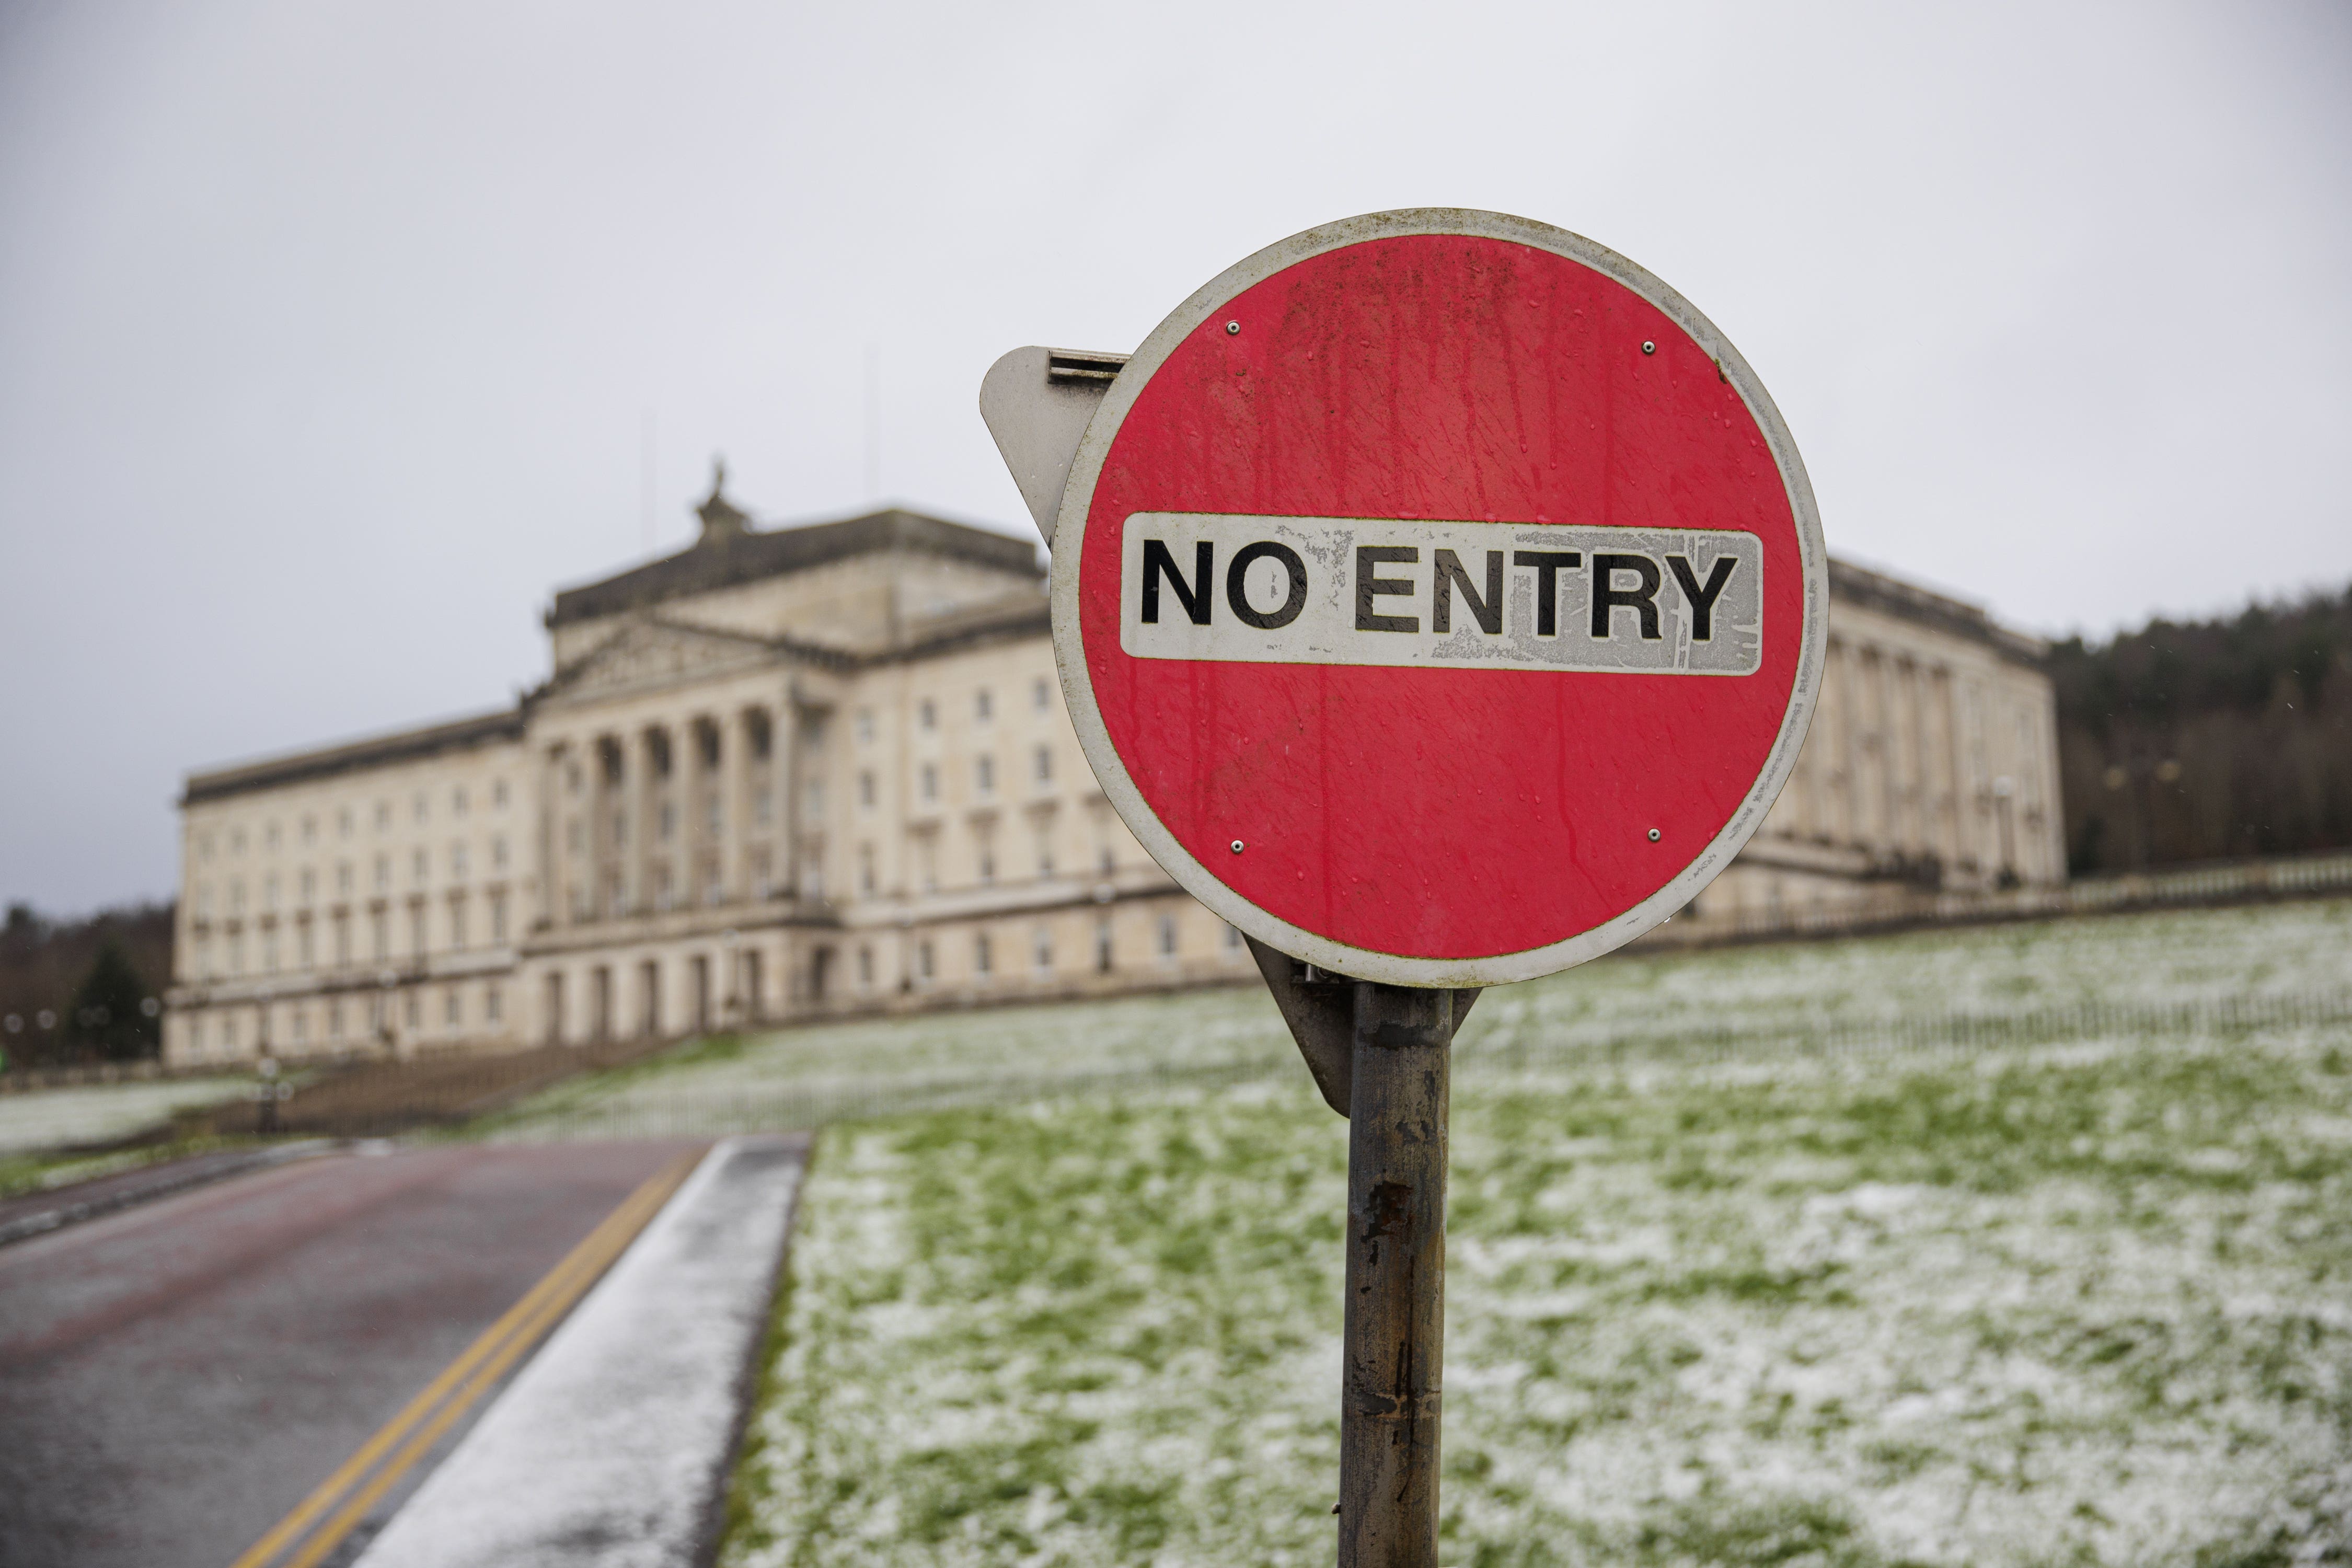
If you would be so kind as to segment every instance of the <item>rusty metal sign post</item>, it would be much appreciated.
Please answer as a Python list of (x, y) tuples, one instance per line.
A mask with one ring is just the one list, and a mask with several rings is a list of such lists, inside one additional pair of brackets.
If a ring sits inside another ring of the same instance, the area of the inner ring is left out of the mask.
[(1177, 308), (1132, 355), (1024, 347), (999, 359), (982, 385), (981, 410), (1053, 554), (1053, 632), (1068, 713), (1108, 799), (1176, 883), (1242, 931), (1327, 1103), (1350, 1121), (1338, 1559), (1342, 1568), (1434, 1568), (1437, 1559), (1451, 1042), (1483, 987), (1549, 974), (1617, 948), (1685, 908), (1756, 832), (1792, 768), (1812, 710), (1826, 633), (1826, 564), (1813, 499), (1793, 441), (1755, 374), (1713, 324), (1662, 281), (1593, 241), (1524, 218), (1458, 209), (1417, 209), (1357, 217), (1297, 235), (1239, 262)]

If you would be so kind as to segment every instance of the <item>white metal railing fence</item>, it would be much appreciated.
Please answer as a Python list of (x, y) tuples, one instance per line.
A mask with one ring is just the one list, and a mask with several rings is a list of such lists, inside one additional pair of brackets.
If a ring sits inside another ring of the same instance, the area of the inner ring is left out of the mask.
[(1648, 945), (1672, 946), (1841, 934), (1895, 927), (1992, 922), (2285, 899), (2352, 895), (2352, 852), (2326, 852), (2306, 856), (2209, 864), (2081, 879), (2059, 886), (2033, 886), (1979, 892), (1933, 891), (1895, 884), (1880, 885), (1839, 903), (1743, 909), (1725, 915), (1709, 910), (1703, 894), (1696, 917), (1671, 921), (1640, 939)]
[[(1665, 1031), (1610, 1033), (1522, 1029), (1472, 1033), (1457, 1054), (1456, 1071), (1465, 1078), (1544, 1068), (1607, 1069), (1639, 1064), (1696, 1065), (1746, 1058), (1830, 1058), (1938, 1051), (1975, 1052), (2085, 1041), (2224, 1037), (2282, 1029), (2344, 1027), (2352, 1046), (2352, 988), (2339, 991), (2244, 994), (2153, 1005), (2089, 1002), (2004, 1014), (1948, 1013)], [(872, 1080), (846, 1084), (709, 1087), (637, 1083), (613, 1094), (523, 1110), (477, 1128), (493, 1138), (531, 1141), (711, 1137), (738, 1132), (819, 1127), (831, 1122), (969, 1107), (1000, 1106), (1101, 1093), (1127, 1095), (1305, 1079), (1304, 1065), (1287, 1053), (1248, 1058), (1040, 1074), (1003, 1074)]]

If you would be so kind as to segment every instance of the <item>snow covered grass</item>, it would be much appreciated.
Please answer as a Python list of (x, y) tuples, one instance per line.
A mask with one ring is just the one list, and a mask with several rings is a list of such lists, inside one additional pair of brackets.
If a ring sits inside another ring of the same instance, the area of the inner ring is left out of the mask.
[(0, 1157), (17, 1156), (64, 1146), (94, 1143), (133, 1134), (170, 1119), (175, 1111), (224, 1102), (243, 1093), (250, 1079), (240, 1077), (213, 1077), (37, 1090), (0, 1095)]
[[(1618, 961), (1482, 1001), (1456, 1080), (1449, 1274), (1444, 1559), (1450, 1563), (2171, 1564), (2197, 1568), (2352, 1562), (2352, 1029), (2343, 1025), (1842, 1056), (1545, 1053), (1513, 1071), (1496, 1040), (1655, 1037), (1737, 1019), (1769, 1035), (1839, 1021), (2341, 988), (2352, 905), (2206, 912)], [(833, 1126), (813, 1166), (722, 1561), (730, 1564), (1325, 1563), (1331, 1552), (1345, 1134), (1297, 1071), (1228, 1089), (1086, 1095)], [(1239, 995), (1159, 1001), (1230, 1020)], [(1019, 1014), (986, 1015), (1000, 1053), (1015, 1053)], [(1134, 1048), (1176, 1049), (1166, 1011), (1149, 1034)], [(1125, 1004), (1087, 1010), (1109, 1031)]]
[[(1953, 1016), (2007, 1018), (2081, 1005), (2145, 1007), (2258, 996), (2335, 996), (2352, 1007), (2352, 900), (2161, 913), (1695, 952), (1621, 954), (1546, 980), (1492, 991), (1483, 997), (1456, 1043), (1465, 1069), (1525, 1055), (1555, 1056), (1632, 1041), (1653, 1051), (1686, 1036), (1749, 1037), (1773, 1052), (1807, 1037)], [(765, 1035), (721, 1037), (549, 1089), (485, 1130), (501, 1138), (746, 1131), (857, 1102), (925, 1104), (927, 1098), (988, 1099), (997, 1082), (1017, 1096), (1036, 1092), (1039, 1080), (1199, 1072), (1286, 1079), (1304, 1070), (1269, 999), (1255, 986), (1077, 1004), (1011, 1007), (812, 1026)]]

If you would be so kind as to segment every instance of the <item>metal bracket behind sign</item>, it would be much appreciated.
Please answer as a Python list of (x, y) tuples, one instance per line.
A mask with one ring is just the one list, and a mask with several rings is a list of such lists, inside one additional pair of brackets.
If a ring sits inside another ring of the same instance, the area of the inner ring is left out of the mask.
[(1003, 354), (985, 374), (980, 395), (980, 411), (1049, 548), (1068, 474), (1092, 416), (1129, 356), (1118, 353), (1026, 346)]
[[(1350, 1115), (1355, 1026), (1355, 994), (1359, 982), (1316, 968), (1251, 938), (1246, 938), (1251, 952), (1323, 1096), (1329, 1107), (1345, 1118)], [(1481, 993), (1479, 987), (1453, 990), (1452, 1029), (1456, 1031)]]
[[(1095, 411), (1129, 356), (1114, 353), (1050, 349), (1032, 345), (1006, 353), (987, 371), (980, 394), (980, 410), (1051, 552), (1055, 521), (1069, 472)], [(1309, 965), (1249, 937), (1249, 949), (1325, 1100), (1342, 1118), (1349, 1116), (1354, 1032), (1354, 990), (1358, 982)], [(1453, 1022), (1456, 1029), (1480, 993), (1477, 987), (1454, 990)]]

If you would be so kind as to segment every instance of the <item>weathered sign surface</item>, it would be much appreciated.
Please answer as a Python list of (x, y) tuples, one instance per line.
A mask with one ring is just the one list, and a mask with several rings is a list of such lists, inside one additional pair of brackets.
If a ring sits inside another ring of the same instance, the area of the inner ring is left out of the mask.
[(1760, 384), (1713, 325), (1665, 285), (1601, 246), (1522, 218), (1447, 209), (1378, 215), (1308, 231), (1242, 262), (1187, 300), (1116, 373), (1071, 465), (1053, 531), (1055, 635), (1070, 711), (1103, 788), (1150, 852), (1193, 895), (1264, 944), (1342, 975), (1398, 984), (1469, 987), (1548, 973), (1617, 946), (1681, 909), (1752, 835), (1793, 763), (1817, 684), (1826, 608), (1825, 563), (1812, 498), (1792, 441)]

